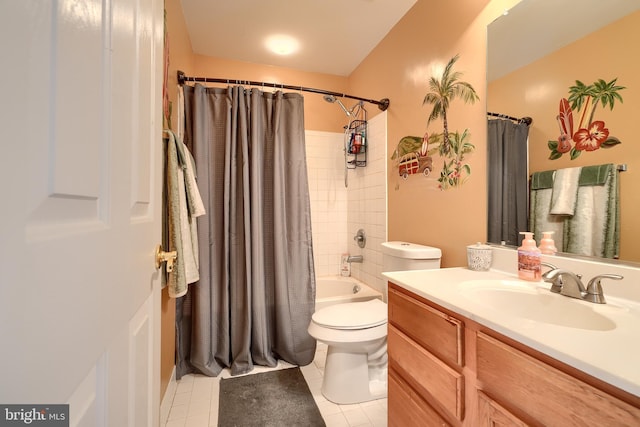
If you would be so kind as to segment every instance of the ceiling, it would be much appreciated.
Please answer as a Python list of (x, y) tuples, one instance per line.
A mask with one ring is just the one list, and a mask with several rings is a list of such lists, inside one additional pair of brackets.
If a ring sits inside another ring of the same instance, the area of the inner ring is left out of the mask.
[[(488, 38), (488, 61), (490, 65), (488, 69), (488, 81), (492, 81), (505, 75), (583, 37), (640, 8), (640, 0), (582, 0), (529, 0), (520, 2), (505, 15), (500, 17), (489, 25)], [(597, 58), (596, 51), (593, 58)]]
[[(347, 76), (356, 68), (414, 4), (418, 0), (181, 0), (186, 23), (194, 53), (213, 57), (278, 66), (307, 71)], [(275, 35), (285, 35), (297, 41), (298, 50), (288, 55), (275, 54), (265, 46), (267, 38)]]

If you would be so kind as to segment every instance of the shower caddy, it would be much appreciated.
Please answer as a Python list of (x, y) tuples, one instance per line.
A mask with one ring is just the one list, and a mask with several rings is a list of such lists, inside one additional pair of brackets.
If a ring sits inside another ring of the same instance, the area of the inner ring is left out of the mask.
[(354, 169), (358, 167), (365, 167), (367, 162), (368, 143), (367, 112), (365, 108), (361, 106), (358, 110), (355, 119), (351, 120), (348, 126), (345, 126), (346, 139), (345, 154), (345, 160), (347, 169)]

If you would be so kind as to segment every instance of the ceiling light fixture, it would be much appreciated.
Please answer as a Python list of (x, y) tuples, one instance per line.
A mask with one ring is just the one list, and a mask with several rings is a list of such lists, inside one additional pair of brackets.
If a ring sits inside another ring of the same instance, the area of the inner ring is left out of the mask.
[(273, 35), (268, 37), (265, 42), (266, 47), (272, 52), (284, 56), (292, 54), (298, 51), (300, 45), (297, 39), (287, 35), (277, 34), (279, 35)]

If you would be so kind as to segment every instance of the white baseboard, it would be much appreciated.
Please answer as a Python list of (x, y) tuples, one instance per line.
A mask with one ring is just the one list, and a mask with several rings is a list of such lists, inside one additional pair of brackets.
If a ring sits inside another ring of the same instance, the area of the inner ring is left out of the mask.
[(164, 426), (167, 422), (169, 414), (175, 394), (177, 388), (176, 375), (176, 369), (174, 365), (169, 383), (162, 399), (160, 410), (160, 416), (161, 426)]

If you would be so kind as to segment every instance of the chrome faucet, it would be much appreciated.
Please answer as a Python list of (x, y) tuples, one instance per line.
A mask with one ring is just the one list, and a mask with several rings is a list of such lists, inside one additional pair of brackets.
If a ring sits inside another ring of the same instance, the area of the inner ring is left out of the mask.
[(348, 256), (346, 261), (349, 263), (355, 262), (358, 263), (362, 263), (363, 261), (363, 256), (361, 255), (355, 255), (351, 256)]
[(590, 302), (602, 304), (605, 304), (606, 302), (601, 284), (601, 279), (606, 278), (616, 280), (622, 280), (623, 276), (615, 274), (604, 274), (593, 277), (589, 282), (583, 299)]
[(586, 293), (586, 289), (581, 280), (581, 276), (577, 275), (574, 273), (560, 268), (556, 268), (549, 271), (543, 276), (543, 280), (552, 284), (551, 292), (556, 292), (569, 297), (580, 299), (582, 299)]
[(547, 282), (552, 283), (552, 285), (550, 289), (552, 292), (559, 293), (561, 292), (562, 284), (562, 276), (560, 275), (554, 278), (547, 280), (548, 275), (553, 271), (558, 269), (555, 265), (545, 262), (541, 262), (541, 265), (550, 269), (542, 275), (542, 279)]
[(615, 274), (604, 274), (593, 277), (588, 283), (586, 289), (581, 280), (581, 275), (560, 268), (552, 268), (552, 265), (544, 263), (546, 266), (552, 269), (541, 275), (544, 281), (552, 284), (550, 291), (558, 293), (562, 295), (587, 301), (589, 302), (602, 304), (606, 303), (600, 281), (605, 278), (617, 280), (623, 279), (623, 276)]

